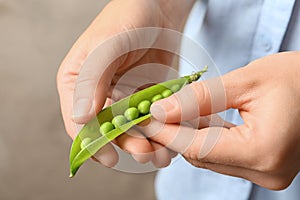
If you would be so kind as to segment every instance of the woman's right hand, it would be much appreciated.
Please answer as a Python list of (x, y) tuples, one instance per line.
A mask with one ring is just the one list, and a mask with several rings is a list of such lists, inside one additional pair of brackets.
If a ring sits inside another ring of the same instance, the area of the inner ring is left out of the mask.
[[(148, 27), (166, 28), (179, 31), (182, 27), (195, 0), (188, 0), (183, 3), (181, 0), (114, 0), (109, 3), (76, 42), (65, 58), (60, 67), (57, 76), (57, 84), (60, 97), (61, 109), (67, 133), (74, 139), (78, 132), (78, 124), (82, 124), (86, 123), (98, 113), (103, 107), (108, 105), (113, 101), (128, 95), (126, 90), (119, 91), (116, 99), (112, 99), (112, 89), (118, 79), (129, 70), (137, 66), (148, 63), (158, 63), (170, 66), (174, 56), (164, 51), (151, 49), (151, 45), (156, 42), (160, 35), (159, 31), (152, 34), (135, 34), (137, 29)], [(115, 141), (120, 147), (130, 153), (135, 154), (136, 161), (143, 162), (151, 161), (158, 167), (163, 167), (169, 164), (170, 160), (169, 150), (156, 143), (151, 143), (145, 138), (132, 136), (124, 134)], [(118, 160), (117, 154), (111, 144), (108, 144), (95, 155), (96, 159), (103, 164), (110, 167), (114, 166)], [(140, 43), (148, 44), (149, 48), (135, 51), (131, 51), (134, 45), (140, 46)]]

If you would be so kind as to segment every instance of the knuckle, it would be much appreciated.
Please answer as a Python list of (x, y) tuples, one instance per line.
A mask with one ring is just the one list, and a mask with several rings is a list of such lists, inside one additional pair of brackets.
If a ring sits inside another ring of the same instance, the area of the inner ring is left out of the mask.
[(200, 161), (200, 162), (205, 159), (200, 159), (200, 147), (199, 149), (197, 148), (191, 148), (191, 147), (187, 149), (183, 154), (184, 157), (189, 159), (192, 160)]
[(187, 158), (189, 158), (189, 160), (198, 160), (198, 155), (193, 151), (186, 151), (188, 152), (184, 153), (184, 157)]
[(74, 83), (76, 79), (77, 75), (76, 73), (73, 73), (68, 70), (69, 69), (60, 68), (58, 72), (56, 77), (57, 87), (59, 91), (68, 86), (73, 85), (70, 83)]

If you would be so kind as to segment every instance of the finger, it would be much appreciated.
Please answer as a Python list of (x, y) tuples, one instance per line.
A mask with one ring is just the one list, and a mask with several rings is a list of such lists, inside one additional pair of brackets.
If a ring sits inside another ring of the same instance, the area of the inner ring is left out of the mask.
[(147, 153), (135, 153), (130, 155), (135, 159), (133, 160), (137, 161), (139, 163), (143, 164), (147, 163), (152, 160), (154, 155), (153, 156), (153, 152), (149, 152)]
[(207, 162), (223, 164), (250, 168), (255, 166), (256, 155), (255, 152), (255, 144), (251, 139), (251, 132), (247, 130), (244, 126), (233, 127), (229, 129), (220, 127), (216, 127), (206, 128), (199, 130), (190, 127), (182, 126), (175, 124), (163, 124), (156, 120), (152, 120), (152, 122), (142, 128), (143, 133), (152, 140), (163, 145), (172, 150), (182, 154), (187, 157), (195, 160), (199, 160), (203, 162)]
[(138, 162), (143, 164), (152, 161), (155, 166), (159, 168), (165, 167), (169, 165), (170, 163), (171, 158), (175, 157), (177, 153), (174, 152), (166, 148), (161, 145), (154, 142), (149, 142), (144, 135), (141, 134), (138, 130), (134, 129), (131, 129), (116, 139), (116, 144), (122, 149), (127, 152), (131, 154), (134, 159)]
[(175, 158), (178, 154), (178, 153), (172, 150), (168, 149), (169, 150), (169, 154), (171, 158)]
[(160, 144), (153, 142), (151, 142), (152, 145), (154, 149), (154, 155), (152, 161), (153, 165), (158, 168), (163, 168), (168, 166), (171, 162), (171, 158), (172, 158), (169, 150)]
[(104, 108), (105, 108), (109, 106), (114, 103), (114, 100), (110, 98), (107, 98), (105, 103), (103, 107)]
[(139, 131), (133, 128), (125, 132), (127, 133), (120, 136), (115, 140), (117, 145), (122, 149), (127, 152), (131, 154), (136, 161), (140, 163), (146, 163), (152, 160), (154, 152), (154, 150), (151, 144), (147, 139), (146, 137), (142, 135)]
[(249, 87), (251, 87), (251, 83), (242, 81), (239, 69), (221, 77), (215, 78), (200, 82), (195, 82), (184, 87), (183, 89), (167, 98), (153, 103), (151, 107), (151, 114), (158, 120), (169, 123), (173, 123), (190, 120), (200, 116), (208, 115), (220, 112), (230, 108), (242, 108), (243, 103), (247, 102), (249, 96), (248, 93)]
[(181, 122), (181, 126), (182, 125), (188, 124), (186, 125), (194, 128), (197, 129), (199, 129), (211, 127), (219, 127), (230, 128), (235, 126), (235, 125), (229, 122), (225, 121), (217, 114), (214, 114), (203, 117), (197, 117), (196, 119), (190, 120), (186, 122)]
[(93, 158), (94, 158), (99, 162), (105, 166), (110, 168), (115, 166), (117, 164), (118, 160), (118, 154), (114, 148), (112, 144), (108, 143), (103, 147), (95, 154), (94, 154)]

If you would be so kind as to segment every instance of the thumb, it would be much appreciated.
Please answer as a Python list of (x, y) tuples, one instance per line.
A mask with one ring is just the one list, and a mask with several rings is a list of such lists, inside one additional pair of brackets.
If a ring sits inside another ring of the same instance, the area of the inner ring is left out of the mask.
[(97, 48), (93, 50), (82, 65), (77, 77), (76, 82), (74, 86), (73, 101), (73, 120), (78, 123), (85, 123), (95, 115), (104, 105), (111, 82), (112, 78), (115, 73), (117, 67), (116, 62), (120, 55), (119, 48), (116, 48), (115, 40), (108, 40), (100, 44)]
[(199, 82), (195, 82), (184, 87), (183, 89), (169, 97), (159, 101), (153, 103), (150, 110), (153, 117), (163, 122), (170, 123), (175, 123), (194, 119), (200, 116), (204, 116), (220, 112), (230, 108), (237, 108), (240, 94), (242, 94), (242, 89), (238, 81), (238, 73), (234, 72), (225, 75), (220, 77), (214, 78)]
[(92, 51), (81, 68), (80, 72), (78, 75), (74, 91), (74, 114), (73, 118), (76, 123), (86, 123), (93, 116), (101, 110), (103, 106), (114, 75), (115, 75), (118, 69), (127, 70), (130, 66), (138, 61), (147, 51), (141, 51), (135, 54), (134, 58), (130, 53), (138, 50), (151, 47), (160, 30), (154, 29), (131, 29), (113, 36), (104, 41)]

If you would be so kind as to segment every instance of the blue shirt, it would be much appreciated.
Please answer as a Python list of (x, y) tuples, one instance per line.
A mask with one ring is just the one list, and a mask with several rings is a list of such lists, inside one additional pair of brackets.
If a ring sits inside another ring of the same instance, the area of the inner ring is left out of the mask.
[[(222, 74), (246, 65), (253, 60), (282, 51), (287, 51), (300, 50), (300, 1), (292, 0), (212, 0), (204, 1), (205, 0), (196, 2), (194, 7), (187, 22), (185, 30), (186, 35), (204, 47)], [(223, 175), (207, 170), (196, 168), (186, 162), (183, 158), (179, 157), (168, 167), (162, 170), (157, 174), (156, 181), (156, 193), (159, 200), (224, 200), (300, 200), (300, 176), (296, 177), (290, 187), (282, 191), (271, 191), (257, 186), (246, 180), (238, 178)], [(243, 122), (235, 110), (231, 110), (226, 113), (226, 119), (236, 124), (240, 124)], [(191, 63), (185, 62), (182, 58), (181, 63), (181, 73), (188, 73), (187, 70), (193, 70), (193, 67), (187, 67)], [(183, 45), (183, 51), (188, 54), (194, 54), (190, 50)]]

